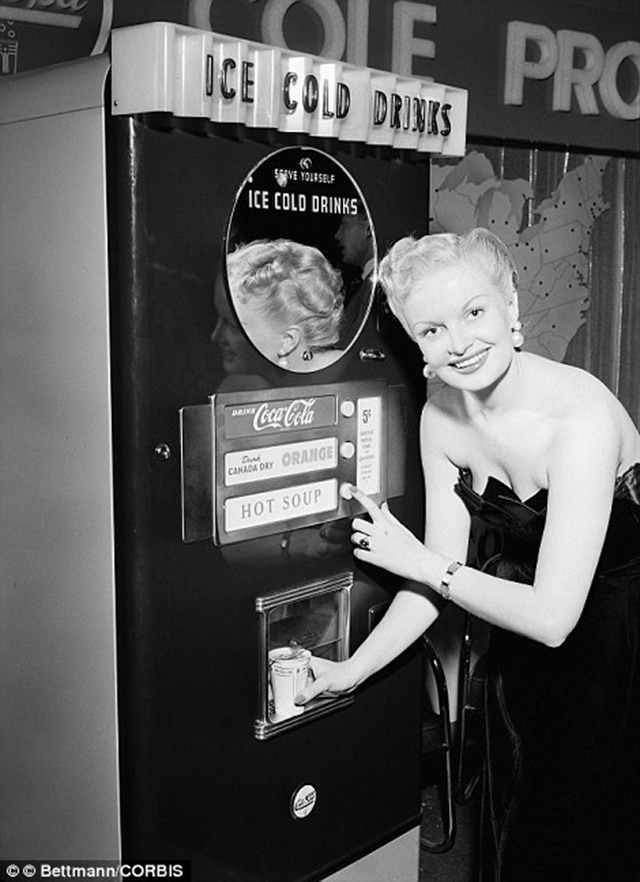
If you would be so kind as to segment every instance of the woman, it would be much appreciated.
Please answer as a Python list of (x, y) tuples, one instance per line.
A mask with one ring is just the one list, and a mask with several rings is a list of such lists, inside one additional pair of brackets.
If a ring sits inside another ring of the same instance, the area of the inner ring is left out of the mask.
[(267, 359), (285, 369), (296, 372), (311, 372), (329, 366), (343, 354), (337, 348), (343, 314), (342, 277), (317, 248), (285, 239), (272, 240), (257, 240), (241, 246), (227, 256), (227, 272), (233, 303), (240, 322), (250, 340)]
[[(313, 659), (314, 680), (299, 698), (301, 704), (319, 693), (352, 690), (418, 638), (449, 600), (493, 625), (487, 689), (488, 754), (482, 844), (483, 881), (631, 882), (640, 878), (640, 829), (638, 637), (640, 578), (640, 436), (623, 407), (599, 381), (581, 370), (523, 352), (516, 286), (517, 274), (508, 250), (489, 232), (479, 229), (462, 236), (446, 234), (399, 241), (381, 263), (381, 279), (392, 309), (423, 353), (426, 374), (446, 384), (425, 405), (420, 432), (426, 491), (426, 532), (423, 544), (391, 515), (354, 488), (354, 496), (368, 515), (353, 520), (354, 556), (410, 580), (395, 598), (384, 620), (350, 659), (340, 664)], [(502, 530), (503, 558), (495, 575), (465, 566), (472, 514)]]
[(217, 274), (214, 286), (214, 303), (217, 316), (216, 324), (210, 337), (211, 341), (219, 351), (225, 376), (216, 388), (217, 393), (269, 388), (271, 384), (265, 376), (265, 363), (248, 340), (238, 323), (227, 296), (222, 274)]

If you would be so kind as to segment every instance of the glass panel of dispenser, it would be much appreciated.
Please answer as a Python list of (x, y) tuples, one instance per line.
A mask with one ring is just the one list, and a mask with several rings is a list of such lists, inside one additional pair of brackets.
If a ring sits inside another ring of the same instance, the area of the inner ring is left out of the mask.
[(320, 696), (304, 706), (296, 706), (293, 699), (307, 684), (312, 677), (311, 656), (339, 661), (348, 657), (350, 593), (353, 582), (353, 575), (350, 573), (294, 587), (278, 593), (257, 598), (256, 603), (260, 626), (260, 705), (255, 727), (256, 738), (263, 739), (351, 702), (352, 696), (332, 697)]

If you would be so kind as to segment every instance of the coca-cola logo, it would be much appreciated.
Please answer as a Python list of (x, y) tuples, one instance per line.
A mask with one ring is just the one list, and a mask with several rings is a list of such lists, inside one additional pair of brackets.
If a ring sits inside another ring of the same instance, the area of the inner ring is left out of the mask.
[(295, 399), (285, 405), (281, 404), (271, 405), (267, 401), (258, 406), (253, 419), (253, 427), (256, 432), (267, 430), (283, 430), (302, 427), (307, 427), (313, 425), (315, 414), (314, 406), (316, 402), (315, 398), (308, 399)]

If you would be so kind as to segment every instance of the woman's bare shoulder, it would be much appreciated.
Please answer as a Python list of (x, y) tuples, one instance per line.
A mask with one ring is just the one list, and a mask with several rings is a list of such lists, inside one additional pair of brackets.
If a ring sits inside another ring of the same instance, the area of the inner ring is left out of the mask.
[(423, 408), (420, 431), (423, 456), (429, 453), (448, 460), (457, 461), (461, 444), (461, 439), (465, 438), (466, 431), (461, 397), (458, 391), (447, 386), (443, 387), (431, 395)]
[(557, 446), (565, 439), (574, 440), (578, 436), (583, 444), (589, 437), (592, 443), (604, 447), (608, 445), (621, 451), (622, 459), (625, 451), (640, 447), (637, 430), (625, 408), (605, 383), (585, 369), (540, 358), (542, 370), (539, 394), (546, 403), (541, 409), (548, 418), (554, 430), (551, 436), (553, 446)]
[(619, 403), (613, 394), (601, 380), (585, 369), (528, 353), (529, 363), (539, 380), (543, 391), (547, 394), (549, 402), (552, 402), (564, 412), (571, 411), (591, 410), (595, 407), (620, 407)]

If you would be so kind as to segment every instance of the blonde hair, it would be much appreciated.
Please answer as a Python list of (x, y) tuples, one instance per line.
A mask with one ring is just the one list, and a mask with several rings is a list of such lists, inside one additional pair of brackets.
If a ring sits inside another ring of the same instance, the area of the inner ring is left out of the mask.
[(424, 236), (420, 238), (410, 236), (402, 238), (393, 245), (382, 260), (379, 269), (379, 280), (387, 298), (391, 311), (403, 322), (403, 305), (418, 281), (431, 273), (465, 262), (479, 266), (487, 276), (503, 293), (507, 301), (517, 287), (518, 277), (516, 265), (509, 250), (499, 238), (485, 228), (475, 228), (463, 234), (444, 233)]
[(342, 277), (320, 250), (312, 246), (285, 239), (257, 240), (237, 247), (227, 258), (227, 276), (232, 295), (241, 303), (255, 305), (276, 321), (300, 325), (308, 348), (317, 349), (333, 346), (338, 342), (343, 313)]

